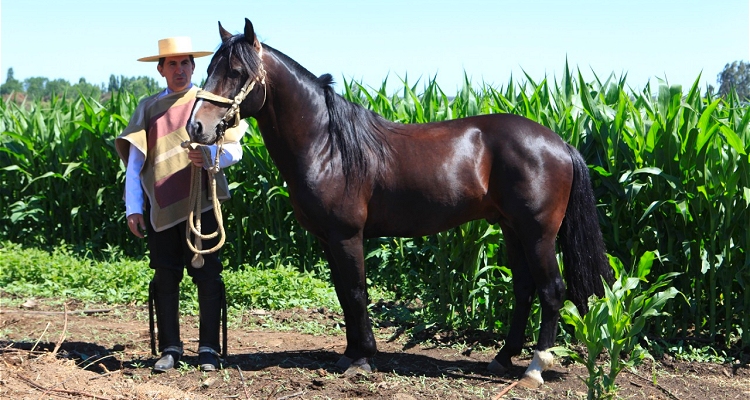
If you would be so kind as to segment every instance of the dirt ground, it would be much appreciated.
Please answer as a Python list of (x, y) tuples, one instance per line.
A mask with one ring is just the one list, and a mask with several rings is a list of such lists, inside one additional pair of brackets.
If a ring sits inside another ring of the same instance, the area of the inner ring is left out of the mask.
[[(492, 376), (485, 369), (498, 349), (478, 341), (446, 345), (439, 340), (409, 340), (398, 327), (381, 321), (376, 329), (379, 351), (374, 360), (376, 371), (368, 375), (346, 376), (334, 365), (345, 349), (345, 337), (340, 327), (342, 316), (323, 310), (301, 310), (280, 312), (250, 311), (230, 317), (228, 355), (222, 370), (205, 374), (195, 369), (197, 341), (196, 317), (183, 317), (182, 325), (187, 354), (179, 368), (164, 374), (151, 374), (154, 360), (150, 353), (147, 310), (143, 307), (120, 307), (112, 309), (82, 309), (70, 304), (66, 313), (58, 307), (46, 307), (39, 301), (22, 307), (0, 308), (0, 399), (293, 399), (586, 399), (586, 389), (580, 378), (586, 374), (582, 365), (556, 363), (552, 370), (544, 372), (545, 385), (535, 391), (515, 386), (500, 398), (500, 393), (516, 381), (530, 361), (530, 355), (514, 360), (516, 367), (506, 376)], [(635, 372), (624, 371), (618, 376), (619, 396), (626, 399), (750, 399), (750, 367), (741, 364), (727, 365), (682, 362), (666, 357), (657, 363), (646, 365)]]

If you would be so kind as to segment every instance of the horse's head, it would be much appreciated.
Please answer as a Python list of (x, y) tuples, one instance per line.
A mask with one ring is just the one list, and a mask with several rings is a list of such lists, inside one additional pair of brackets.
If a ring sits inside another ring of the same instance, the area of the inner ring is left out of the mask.
[(207, 71), (208, 75), (203, 89), (198, 92), (196, 101), (186, 128), (192, 141), (207, 144), (216, 142), (224, 133), (226, 129), (237, 125), (241, 119), (251, 116), (263, 107), (266, 96), (266, 73), (262, 63), (262, 47), (255, 34), (252, 23), (246, 17), (245, 22), (244, 35), (232, 35), (219, 24), (219, 28), (222, 44), (213, 56)]

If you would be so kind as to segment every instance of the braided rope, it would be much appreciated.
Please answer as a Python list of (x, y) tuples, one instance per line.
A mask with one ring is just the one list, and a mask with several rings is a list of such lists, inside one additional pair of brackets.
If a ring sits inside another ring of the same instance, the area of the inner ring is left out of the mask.
[[(188, 247), (195, 254), (190, 264), (196, 268), (201, 268), (204, 263), (202, 255), (212, 253), (222, 247), (226, 238), (220, 204), (216, 192), (216, 183), (214, 175), (220, 171), (219, 158), (223, 142), (223, 134), (226, 129), (238, 126), (241, 120), (239, 109), (241, 104), (258, 82), (264, 87), (264, 97), (262, 105), (266, 102), (267, 90), (265, 82), (266, 72), (261, 63), (259, 74), (254, 77), (249, 77), (237, 95), (232, 99), (217, 95), (208, 91), (201, 89), (195, 94), (197, 98), (231, 105), (221, 120), (218, 128), (219, 134), (217, 140), (218, 146), (214, 162), (208, 169), (209, 180), (214, 212), (218, 224), (216, 232), (206, 235), (201, 233), (201, 174), (200, 167), (193, 166), (191, 170), (191, 178), (192, 182), (190, 192), (189, 203), (192, 207), (187, 219), (186, 236)], [(211, 249), (206, 250), (202, 249), (202, 240), (214, 239), (218, 235), (220, 235), (219, 243)], [(186, 141), (182, 143), (182, 147), (186, 148), (190, 147), (194, 149), (201, 146), (204, 156), (204, 160), (209, 161), (210, 157), (206, 156), (207, 148), (196, 143)], [(194, 243), (191, 243), (191, 233), (195, 236)], [(258, 52), (262, 60), (262, 46)], [(229, 121), (233, 119), (233, 123), (229, 126)]]
[[(201, 268), (204, 264), (203, 255), (213, 253), (222, 247), (225, 242), (226, 236), (223, 224), (223, 218), (217, 193), (217, 188), (215, 176), (220, 170), (219, 161), (223, 140), (219, 140), (215, 158), (210, 164), (210, 157), (206, 155), (211, 153), (208, 147), (186, 141), (182, 143), (182, 147), (187, 148), (201, 148), (205, 161), (209, 161), (210, 167), (207, 169), (210, 187), (210, 194), (212, 198), (214, 214), (217, 222), (217, 230), (209, 234), (202, 234), (201, 217), (202, 212), (201, 195), (201, 167), (193, 165), (191, 171), (191, 183), (189, 199), (189, 204), (192, 206), (187, 219), (186, 230), (186, 240), (189, 248), (195, 254), (190, 264), (195, 268)], [(219, 241), (214, 247), (207, 249), (202, 249), (202, 240), (209, 240), (218, 236), (220, 237)], [(195, 236), (191, 244), (191, 233)]]

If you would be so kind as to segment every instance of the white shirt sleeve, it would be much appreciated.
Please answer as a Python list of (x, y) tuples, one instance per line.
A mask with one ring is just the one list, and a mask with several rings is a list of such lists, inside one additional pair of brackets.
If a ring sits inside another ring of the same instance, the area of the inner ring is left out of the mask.
[[(243, 154), (242, 145), (237, 142), (233, 142), (224, 144), (219, 159), (219, 167), (223, 169), (232, 165), (236, 163), (241, 160)], [(208, 146), (211, 153), (211, 159), (215, 160), (217, 148), (216, 144)]]
[(143, 214), (144, 210), (144, 193), (141, 182), (140, 173), (145, 161), (145, 155), (141, 152), (131, 145), (128, 160), (128, 164), (126, 169), (125, 186), (125, 194), (126, 216), (136, 213)]

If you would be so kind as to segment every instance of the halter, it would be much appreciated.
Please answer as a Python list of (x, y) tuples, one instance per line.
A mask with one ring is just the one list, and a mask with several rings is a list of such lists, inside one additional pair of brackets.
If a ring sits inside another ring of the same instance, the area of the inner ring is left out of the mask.
[[(260, 83), (264, 89), (264, 96), (263, 103), (265, 103), (267, 93), (265, 80), (266, 78), (266, 72), (263, 66), (262, 61), (263, 50), (261, 46), (259, 51), (259, 55), (261, 59), (259, 74), (254, 77), (249, 77), (238, 94), (232, 99), (220, 96), (202, 89), (197, 92), (196, 98), (209, 100), (231, 105), (219, 123), (219, 135), (222, 135), (226, 129), (235, 127), (239, 124), (241, 119), (239, 111), (239, 107), (246, 97), (253, 89), (256, 83)], [(231, 125), (230, 120), (234, 120)]]
[[(264, 105), (267, 93), (265, 84), (266, 72), (261, 62), (259, 74), (253, 78), (249, 77), (238, 94), (232, 99), (226, 98), (201, 89), (196, 94), (196, 98), (219, 102), (231, 105), (218, 125), (217, 149), (215, 159), (211, 162), (210, 152), (205, 146), (187, 141), (182, 143), (182, 148), (200, 148), (203, 152), (204, 163), (208, 166), (209, 188), (213, 202), (213, 208), (218, 226), (216, 231), (210, 234), (201, 234), (201, 215), (202, 211), (201, 198), (201, 178), (200, 167), (193, 166), (191, 170), (191, 183), (189, 203), (191, 207), (187, 220), (186, 233), (186, 240), (189, 248), (195, 254), (190, 264), (196, 268), (200, 268), (204, 265), (203, 255), (214, 252), (223, 246), (226, 236), (223, 225), (223, 219), (217, 194), (215, 175), (220, 172), (219, 157), (222, 151), (224, 133), (226, 129), (238, 126), (241, 119), (239, 111), (239, 106), (253, 89), (257, 82), (264, 86)], [(212, 239), (219, 236), (219, 243), (210, 249), (202, 249), (202, 240)], [(194, 235), (194, 243), (191, 243), (191, 234)], [(259, 53), (262, 61), (262, 46)], [(233, 119), (233, 123), (229, 125)]]

